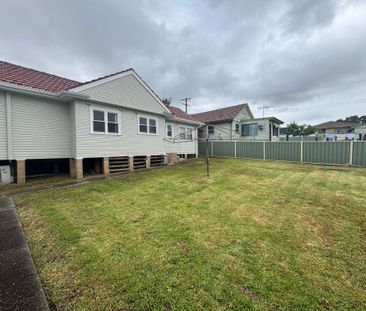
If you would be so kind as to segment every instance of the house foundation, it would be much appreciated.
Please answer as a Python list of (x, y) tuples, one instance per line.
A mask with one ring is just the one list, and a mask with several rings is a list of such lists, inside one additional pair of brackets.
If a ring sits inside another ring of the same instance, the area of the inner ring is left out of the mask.
[(17, 184), (24, 184), (26, 180), (26, 171), (25, 160), (17, 160), (16, 163), (16, 180)]
[(134, 158), (133, 156), (129, 156), (128, 159), (129, 172), (130, 170), (131, 172), (134, 171)]
[(109, 158), (108, 157), (104, 157), (102, 161), (103, 167), (103, 174), (107, 176), (108, 175), (110, 174), (109, 162)]
[(83, 160), (81, 159), (70, 159), (70, 177), (73, 178), (77, 179), (79, 180), (83, 178)]

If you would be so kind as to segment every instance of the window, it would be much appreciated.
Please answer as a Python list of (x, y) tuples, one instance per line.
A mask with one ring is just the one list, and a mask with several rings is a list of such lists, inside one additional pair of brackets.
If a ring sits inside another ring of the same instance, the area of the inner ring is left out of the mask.
[(187, 140), (193, 140), (193, 129), (191, 128), (187, 128), (186, 134), (187, 134), (186, 136)]
[(193, 140), (193, 128), (184, 126), (179, 126), (179, 138), (183, 140)]
[(146, 134), (157, 135), (158, 133), (158, 119), (152, 117), (144, 116), (139, 116), (138, 119), (138, 133), (142, 134)]
[(214, 126), (212, 125), (208, 125), (208, 135), (213, 135), (214, 133)]
[(168, 123), (167, 125), (166, 123), (166, 136), (169, 137), (173, 137), (173, 125)]
[(91, 108), (91, 132), (94, 133), (115, 134), (119, 134), (120, 132), (120, 117), (119, 112), (117, 112), (100, 108)]
[(118, 125), (118, 114), (113, 112), (108, 112), (108, 133), (117, 133), (117, 135), (119, 131), (118, 130), (119, 126)]
[(157, 133), (156, 120), (154, 119), (149, 119), (149, 133), (155, 134)]
[(238, 133), (240, 132), (240, 126), (237, 122), (235, 125), (235, 132)]
[(105, 133), (105, 126), (104, 111), (97, 110), (93, 110), (93, 131), (96, 132), (100, 132)]
[(148, 133), (147, 118), (143, 117), (140, 117), (139, 120), (139, 132), (142, 133)]
[(253, 123), (251, 124), (243, 124), (242, 127), (242, 136), (251, 136), (253, 137), (258, 135), (258, 128), (257, 123)]

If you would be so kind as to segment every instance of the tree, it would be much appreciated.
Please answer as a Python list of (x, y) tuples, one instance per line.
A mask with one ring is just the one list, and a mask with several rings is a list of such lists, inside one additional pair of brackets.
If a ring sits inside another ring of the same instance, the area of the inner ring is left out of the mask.
[(304, 125), (303, 135), (310, 135), (315, 133), (315, 127), (314, 127), (310, 125)]
[(162, 103), (166, 105), (167, 107), (170, 106), (171, 102), (171, 97), (169, 98), (164, 98), (162, 99)]
[(303, 125), (299, 125), (295, 122), (291, 122), (293, 123), (288, 124), (287, 129), (287, 134), (290, 135), (297, 136), (314, 134), (315, 133), (315, 129), (313, 126), (304, 124)]
[(358, 115), (353, 115), (355, 116), (349, 116), (344, 119), (339, 119), (336, 121), (341, 121), (353, 123), (362, 123), (362, 124), (366, 123), (366, 116), (362, 116), (358, 117)]

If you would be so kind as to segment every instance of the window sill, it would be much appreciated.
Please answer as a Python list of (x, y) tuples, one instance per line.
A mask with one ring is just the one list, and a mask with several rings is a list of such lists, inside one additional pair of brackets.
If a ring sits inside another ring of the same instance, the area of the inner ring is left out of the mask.
[(119, 133), (113, 133), (97, 132), (90, 132), (90, 134), (98, 135), (102, 135), (115, 136), (120, 136), (123, 134)]
[(155, 136), (159, 136), (159, 134), (157, 133), (146, 133), (138, 132), (138, 135), (142, 135)]

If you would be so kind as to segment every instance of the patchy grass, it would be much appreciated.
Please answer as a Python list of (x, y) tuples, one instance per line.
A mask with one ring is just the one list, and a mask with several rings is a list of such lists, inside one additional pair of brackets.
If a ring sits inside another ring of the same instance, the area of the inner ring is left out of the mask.
[(60, 310), (317, 310), (360, 310), (366, 308), (366, 169), (347, 169), (329, 170), (321, 166), (228, 159), (213, 159), (210, 178), (206, 178), (203, 160), (186, 165), (146, 172), (68, 189), (29, 194), (17, 198), (18, 208), (41, 279), (51, 305)]
[(74, 181), (67, 176), (55, 176), (53, 177), (49, 177), (37, 179), (32, 180), (28, 181), (24, 184), (19, 185), (14, 183), (4, 184), (0, 184), (0, 196), (9, 193), (16, 191), (29, 190), (36, 189), (34, 188), (46, 187), (52, 184), (53, 185), (58, 185)]

